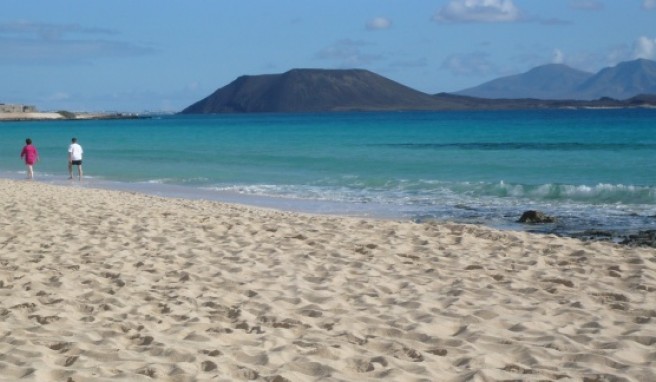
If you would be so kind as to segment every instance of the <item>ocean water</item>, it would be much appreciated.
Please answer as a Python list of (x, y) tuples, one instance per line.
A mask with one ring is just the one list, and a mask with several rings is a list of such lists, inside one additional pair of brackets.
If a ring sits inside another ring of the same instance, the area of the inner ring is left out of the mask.
[[(26, 172), (19, 156), (25, 137), (32, 138), (42, 158), (35, 168), (38, 181), (67, 184), (66, 151), (71, 137), (77, 137), (85, 150), (84, 167), (87, 176), (82, 186), (134, 190), (168, 196), (211, 199), (302, 211), (417, 220), (433, 219), (485, 224), (498, 228), (534, 230), (567, 234), (589, 230), (610, 230), (622, 233), (656, 228), (656, 109), (617, 109), (613, 110), (571, 110), (309, 114), (262, 114), (195, 116), (181, 115), (131, 120), (8, 122), (0, 123), (0, 177), (23, 178)], [(559, 218), (556, 224), (529, 226), (514, 223), (524, 210), (537, 209)]]

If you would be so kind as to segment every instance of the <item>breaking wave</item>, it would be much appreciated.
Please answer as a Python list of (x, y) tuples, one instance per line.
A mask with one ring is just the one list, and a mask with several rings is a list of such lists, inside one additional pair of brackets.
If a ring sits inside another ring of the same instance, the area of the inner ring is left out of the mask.
[(461, 203), (465, 199), (479, 199), (494, 203), (531, 202), (540, 202), (559, 203), (572, 202), (595, 205), (604, 204), (645, 205), (656, 205), (656, 187), (617, 184), (579, 185), (547, 184), (541, 185), (526, 185), (505, 183), (418, 181), (389, 181), (382, 184), (366, 183), (355, 178), (340, 182), (323, 182), (307, 185), (227, 185), (212, 187), (216, 190), (235, 192), (248, 195), (252, 195), (321, 200), (340, 202), (354, 202), (363, 203), (374, 202), (386, 204), (413, 204), (428, 205), (453, 202)]
[(475, 150), (483, 151), (487, 150), (510, 151), (514, 150), (543, 151), (610, 151), (633, 150), (652, 150), (656, 149), (656, 144), (642, 143), (588, 143), (566, 142), (543, 143), (527, 142), (464, 142), (460, 143), (403, 143), (381, 144), (372, 144), (371, 146), (423, 150), (442, 150), (446, 149)]

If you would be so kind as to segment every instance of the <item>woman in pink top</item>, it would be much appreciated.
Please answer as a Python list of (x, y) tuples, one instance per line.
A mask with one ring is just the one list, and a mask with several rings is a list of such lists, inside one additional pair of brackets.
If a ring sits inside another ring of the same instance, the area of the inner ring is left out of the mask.
[(38, 153), (36, 148), (32, 144), (31, 138), (26, 138), (26, 144), (23, 148), (21, 152), (21, 158), (24, 158), (27, 169), (27, 179), (33, 179), (33, 166), (39, 159)]

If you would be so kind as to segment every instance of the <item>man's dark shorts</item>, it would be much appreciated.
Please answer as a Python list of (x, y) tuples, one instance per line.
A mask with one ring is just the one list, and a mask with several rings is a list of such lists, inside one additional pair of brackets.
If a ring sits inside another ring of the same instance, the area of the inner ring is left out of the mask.
[(82, 165), (82, 160), (74, 160), (70, 163), (72, 163), (72, 165)]

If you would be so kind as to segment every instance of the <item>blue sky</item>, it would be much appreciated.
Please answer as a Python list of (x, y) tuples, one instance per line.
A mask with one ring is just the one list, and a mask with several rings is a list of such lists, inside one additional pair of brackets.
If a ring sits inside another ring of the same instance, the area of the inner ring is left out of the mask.
[(656, 0), (252, 0), (3, 0), (0, 15), (0, 103), (34, 104), (40, 110), (103, 111), (177, 111), (203, 98), (241, 75), (281, 73), (293, 68), (364, 68), (421, 91), (432, 93), (457, 91), (503, 76), (524, 72), (536, 66), (555, 62), (591, 72), (637, 58), (656, 59)]

